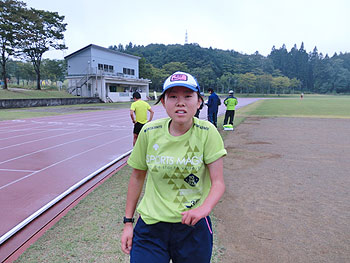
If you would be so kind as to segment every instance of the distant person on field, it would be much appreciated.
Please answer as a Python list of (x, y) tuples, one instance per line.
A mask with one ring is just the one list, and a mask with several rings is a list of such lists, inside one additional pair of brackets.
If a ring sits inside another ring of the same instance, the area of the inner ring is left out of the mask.
[(135, 145), (138, 135), (142, 128), (145, 123), (147, 123), (147, 111), (151, 112), (150, 113), (150, 116), (148, 121), (151, 121), (153, 117), (154, 113), (154, 112), (149, 104), (141, 99), (141, 96), (139, 92), (134, 92), (133, 94), (133, 98), (134, 102), (131, 104), (130, 113), (131, 118), (133, 123), (134, 123), (133, 136), (134, 134), (133, 141), (133, 145)]
[(217, 127), (217, 122), (218, 108), (220, 104), (221, 106), (221, 101), (217, 94), (216, 94), (212, 88), (209, 88), (208, 91), (210, 95), (206, 104), (208, 107), (208, 121), (209, 121), (214, 124), (215, 127)]
[(234, 93), (233, 90), (231, 90), (229, 91), (229, 95), (224, 101), (224, 103), (227, 108), (226, 109), (224, 121), (223, 125), (226, 125), (229, 121), (229, 124), (233, 125), (235, 112), (235, 107), (238, 103), (238, 101), (236, 97), (234, 97)]
[(303, 99), (304, 95), (304, 93), (301, 93), (300, 98)]

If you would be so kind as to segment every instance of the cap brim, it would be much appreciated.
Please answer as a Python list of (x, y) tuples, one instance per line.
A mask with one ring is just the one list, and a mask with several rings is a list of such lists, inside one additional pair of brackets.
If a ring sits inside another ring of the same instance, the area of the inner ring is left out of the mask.
[(162, 94), (169, 89), (173, 87), (185, 87), (191, 89), (193, 91), (198, 92), (198, 90), (199, 92), (198, 87), (193, 87), (192, 85), (184, 84), (186, 83), (182, 83), (176, 82), (178, 83), (174, 83), (169, 85), (163, 90)]

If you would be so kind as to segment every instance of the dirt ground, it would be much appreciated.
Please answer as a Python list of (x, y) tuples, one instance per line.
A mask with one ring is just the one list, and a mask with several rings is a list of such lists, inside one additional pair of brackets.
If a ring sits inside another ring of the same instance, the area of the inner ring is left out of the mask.
[(220, 262), (226, 263), (241, 262), (294, 262), (345, 262), (350, 262), (350, 119), (279, 118), (249, 118), (224, 140), (229, 154), (225, 160), (225, 180), (227, 188), (223, 198), (214, 211), (218, 219), (217, 230), (219, 245), (223, 254)]

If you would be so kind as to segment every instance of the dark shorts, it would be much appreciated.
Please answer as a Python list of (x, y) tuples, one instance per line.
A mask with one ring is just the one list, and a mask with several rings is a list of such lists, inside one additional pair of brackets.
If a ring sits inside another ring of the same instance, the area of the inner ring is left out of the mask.
[(139, 134), (141, 130), (144, 125), (145, 124), (142, 124), (138, 122), (137, 121), (134, 125), (133, 133), (135, 134)]
[(133, 241), (130, 256), (130, 263), (169, 263), (171, 258), (173, 263), (209, 263), (211, 258), (213, 241), (212, 231), (210, 218), (208, 217), (202, 219), (194, 226), (190, 226), (179, 223), (170, 223), (160, 222), (155, 224), (147, 225), (140, 217), (137, 222), (134, 231)]

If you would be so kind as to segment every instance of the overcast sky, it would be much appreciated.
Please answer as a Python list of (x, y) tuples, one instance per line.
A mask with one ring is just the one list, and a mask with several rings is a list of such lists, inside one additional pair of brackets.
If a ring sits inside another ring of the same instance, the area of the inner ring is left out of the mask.
[(284, 43), (289, 51), (296, 43), (298, 49), (303, 41), (304, 47), (308, 53), (316, 46), (318, 51), (331, 56), (336, 52), (350, 52), (350, 0), (344, 0), (179, 0), (174, 1), (160, 0), (78, 0), (24, 0), (28, 7), (57, 12), (65, 17), (65, 21), (68, 25), (65, 34), (65, 43), (68, 48), (66, 51), (46, 52), (43, 57), (54, 59), (61, 59), (65, 56), (89, 44), (95, 44), (105, 47), (121, 44), (125, 45), (131, 42), (137, 45), (147, 45), (152, 43), (165, 44), (185, 44), (186, 29), (188, 34), (188, 43), (196, 43), (205, 48), (211, 47), (226, 50), (233, 50), (250, 55), (256, 51), (265, 56), (270, 53), (272, 46), (280, 48)]

